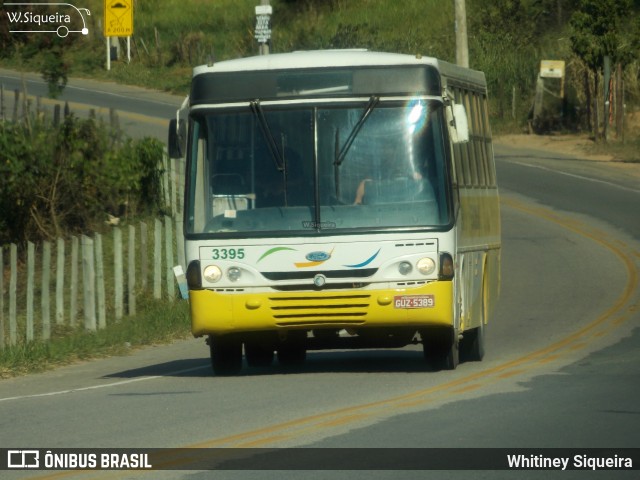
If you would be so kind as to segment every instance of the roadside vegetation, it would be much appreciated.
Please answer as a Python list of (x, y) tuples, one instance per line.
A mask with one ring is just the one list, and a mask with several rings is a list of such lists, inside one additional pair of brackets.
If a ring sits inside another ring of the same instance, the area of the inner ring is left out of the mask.
[[(167, 214), (162, 187), (163, 161), (163, 144), (154, 138), (130, 139), (119, 130), (91, 117), (82, 120), (69, 112), (58, 120), (47, 118), (41, 113), (30, 112), (16, 122), (0, 121), (0, 245), (4, 252), (4, 260), (0, 266), (0, 330), (0, 378), (47, 369), (54, 366), (94, 357), (125, 353), (139, 346), (169, 341), (189, 335), (188, 304), (167, 298), (156, 300), (149, 289), (138, 288), (136, 294), (137, 314), (114, 320), (113, 295), (107, 295), (108, 326), (93, 332), (86, 330), (82, 322), (52, 324), (49, 338), (45, 340), (38, 335), (31, 341), (25, 340), (26, 316), (22, 310), (17, 316), (18, 342), (8, 345), (8, 297), (10, 269), (7, 263), (10, 243), (18, 246), (17, 303), (24, 306), (27, 302), (26, 261), (25, 257), (27, 241), (35, 243), (40, 256), (41, 242), (81, 235), (103, 234), (105, 255), (113, 259), (114, 242), (109, 219), (117, 221), (121, 227), (145, 220), (151, 225), (156, 218)], [(104, 268), (106, 282), (112, 289), (115, 282), (114, 268)], [(65, 305), (69, 306), (69, 291), (65, 290)], [(40, 297), (40, 285), (36, 282), (35, 296)], [(36, 301), (36, 317), (42, 314)], [(140, 252), (147, 256), (153, 258), (152, 252)], [(64, 268), (67, 272), (71, 269), (68, 263)]]
[(17, 123), (0, 121), (0, 148), (2, 159), (0, 166), (0, 210), (4, 213), (0, 217), (0, 245), (27, 241), (52, 240), (64, 235), (100, 231), (109, 216), (130, 220), (139, 216), (159, 214), (162, 194), (161, 183), (163, 147), (160, 141), (150, 138), (131, 140), (94, 118), (83, 119), (68, 113), (57, 125), (37, 116), (28, 117)]
[[(108, 295), (106, 309), (110, 314), (107, 327), (93, 332), (86, 330), (83, 322), (54, 323), (46, 340), (38, 333), (31, 342), (25, 339), (26, 314), (22, 309), (28, 302), (26, 242), (34, 243), (40, 259), (43, 240), (55, 244), (56, 239), (67, 239), (71, 236), (104, 234), (104, 252), (113, 259), (113, 237), (108, 220), (115, 220), (122, 226), (146, 220), (149, 224), (166, 213), (162, 186), (163, 162), (163, 145), (159, 140), (151, 138), (133, 139), (126, 137), (120, 130), (93, 117), (81, 119), (68, 112), (53, 118), (36, 111), (28, 111), (16, 121), (0, 121), (0, 243), (4, 253), (0, 271), (0, 378), (40, 370), (82, 359), (126, 352), (138, 346), (167, 341), (187, 336), (189, 332), (188, 307), (186, 303), (154, 299), (148, 288), (136, 292), (137, 314), (114, 321), (113, 295)], [(9, 289), (10, 285), (9, 244), (18, 246), (17, 279), (17, 343), (9, 342)], [(109, 267), (104, 269), (106, 283), (112, 288), (115, 282), (114, 269)], [(41, 297), (40, 270), (32, 296)], [(36, 319), (41, 315), (39, 302), (35, 302)], [(70, 292), (66, 288), (64, 301), (68, 308)], [(63, 267), (66, 272), (71, 271), (69, 262)], [(49, 275), (55, 275), (56, 265)]]
[(0, 379), (24, 374), (44, 371), (56, 367), (96, 358), (127, 354), (141, 346), (168, 343), (177, 339), (190, 337), (190, 326), (188, 314), (188, 305), (184, 302), (152, 301), (148, 299), (141, 307), (138, 315), (123, 318), (120, 322), (111, 324), (105, 329), (94, 332), (88, 332), (81, 328), (58, 327), (49, 342), (22, 342), (15, 346), (0, 349)]
[[(588, 132), (596, 141), (603, 140), (604, 99), (603, 80), (604, 57), (609, 55), (613, 72), (620, 70), (624, 85), (624, 98), (619, 97), (632, 121), (634, 112), (640, 108), (640, 5), (629, 0), (466, 0), (470, 66), (485, 72), (489, 83), (491, 115), (495, 132), (518, 133), (531, 130), (531, 114), (541, 60), (565, 60), (567, 67), (564, 101), (551, 105), (539, 129), (548, 132)], [(131, 44), (132, 62), (126, 63), (124, 39), (120, 39), (121, 54), (108, 73), (105, 69), (105, 41), (102, 35), (102, 1), (86, 0), (83, 4), (93, 13), (87, 18), (90, 35), (70, 35), (63, 39), (53, 35), (12, 35), (5, 31), (7, 23), (0, 24), (0, 58), (3, 64), (17, 68), (40, 70), (52, 83), (53, 92), (71, 75), (93, 77), (165, 90), (183, 95), (188, 92), (191, 68), (198, 64), (257, 54), (258, 46), (253, 36), (256, 0), (218, 0), (214, 2), (167, 0), (134, 1), (134, 33)], [(362, 0), (270, 0), (273, 7), (271, 52), (282, 52), (303, 49), (358, 48), (434, 56), (455, 62), (454, 1), (408, 0), (401, 2)], [(628, 121), (624, 139), (632, 142), (640, 133), (640, 127)], [(607, 138), (612, 142), (623, 140), (620, 128)]]

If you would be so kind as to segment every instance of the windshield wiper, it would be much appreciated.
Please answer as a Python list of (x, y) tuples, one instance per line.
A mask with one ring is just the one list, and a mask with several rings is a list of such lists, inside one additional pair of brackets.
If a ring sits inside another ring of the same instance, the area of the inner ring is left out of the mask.
[(285, 208), (288, 205), (287, 176), (286, 160), (284, 155), (285, 149), (285, 136), (283, 133), (281, 137), (282, 145), (282, 153), (278, 148), (270, 129), (259, 100), (255, 100), (250, 103), (251, 109), (257, 119), (264, 138), (266, 142), (275, 166), (278, 171), (282, 173), (284, 201)]
[(278, 149), (268, 124), (259, 100), (255, 100), (249, 103), (252, 111), (258, 120), (258, 123), (262, 132), (275, 165), (278, 171), (283, 172), (285, 171), (285, 163), (282, 155)]
[(354, 127), (341, 150), (338, 153), (338, 139), (339, 137), (336, 133), (336, 156), (334, 161), (334, 165), (339, 166), (342, 164), (351, 146), (359, 132), (379, 101), (379, 97), (375, 96), (371, 96), (367, 105), (362, 115)]

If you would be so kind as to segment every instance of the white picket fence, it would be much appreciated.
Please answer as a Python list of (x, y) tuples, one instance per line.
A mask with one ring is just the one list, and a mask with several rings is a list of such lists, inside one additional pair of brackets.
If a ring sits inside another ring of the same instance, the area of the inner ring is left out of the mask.
[(118, 322), (125, 315), (136, 315), (136, 301), (139, 295), (152, 295), (152, 299), (176, 299), (176, 282), (173, 267), (180, 264), (185, 270), (181, 210), (183, 167), (181, 162), (173, 164), (165, 156), (163, 185), (166, 205), (174, 215), (155, 220), (151, 230), (145, 222), (124, 227), (114, 226), (110, 234), (74, 237), (38, 244), (27, 242), (26, 261), (19, 263), (18, 247), (15, 243), (0, 249), (0, 349), (35, 340), (49, 341), (55, 328), (83, 327), (90, 332), (105, 328), (109, 322)]

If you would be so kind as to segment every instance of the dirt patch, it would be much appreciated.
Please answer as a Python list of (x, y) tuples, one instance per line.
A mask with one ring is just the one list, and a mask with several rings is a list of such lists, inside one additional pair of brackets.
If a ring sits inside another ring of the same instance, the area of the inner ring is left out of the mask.
[[(564, 154), (575, 158), (595, 161), (612, 162), (618, 163), (630, 161), (632, 156), (634, 163), (638, 164), (637, 157), (624, 150), (615, 138), (615, 130), (612, 125), (612, 131), (611, 152), (607, 153), (603, 145), (596, 145), (592, 138), (587, 134), (574, 134), (568, 135), (554, 134), (550, 135), (516, 134), (498, 135), (494, 137), (495, 143), (510, 146), (533, 149)], [(625, 139), (634, 141), (640, 137), (640, 111), (632, 111), (625, 116)]]
[(593, 153), (594, 143), (587, 135), (537, 135), (515, 134), (508, 135), (501, 135), (494, 138), (495, 143), (514, 147), (556, 152), (572, 156), (573, 157), (606, 162), (615, 160), (612, 155), (604, 154), (597, 154)]

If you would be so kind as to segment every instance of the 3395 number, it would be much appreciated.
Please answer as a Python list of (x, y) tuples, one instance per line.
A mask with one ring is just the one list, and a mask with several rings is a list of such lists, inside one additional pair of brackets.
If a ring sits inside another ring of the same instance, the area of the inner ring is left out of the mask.
[(212, 251), (212, 258), (215, 260), (228, 260), (245, 259), (245, 248), (214, 248)]

